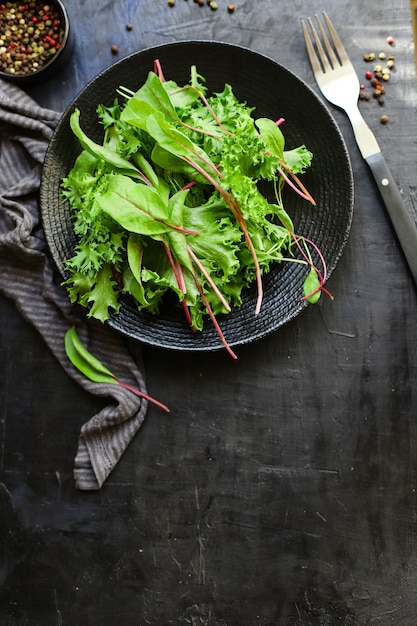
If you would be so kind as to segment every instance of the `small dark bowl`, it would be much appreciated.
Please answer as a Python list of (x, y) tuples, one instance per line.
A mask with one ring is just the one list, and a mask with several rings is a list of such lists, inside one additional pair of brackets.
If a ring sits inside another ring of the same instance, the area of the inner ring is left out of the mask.
[[(50, 78), (60, 71), (67, 63), (72, 52), (72, 41), (70, 29), (70, 24), (66, 8), (61, 0), (49, 0), (47, 4), (57, 11), (61, 25), (61, 32), (59, 40), (60, 46), (58, 50), (36, 70), (31, 69), (24, 73), (18, 74), (0, 70), (0, 78), (22, 85), (32, 85), (43, 81)], [(3, 22), (7, 25), (7, 20)]]

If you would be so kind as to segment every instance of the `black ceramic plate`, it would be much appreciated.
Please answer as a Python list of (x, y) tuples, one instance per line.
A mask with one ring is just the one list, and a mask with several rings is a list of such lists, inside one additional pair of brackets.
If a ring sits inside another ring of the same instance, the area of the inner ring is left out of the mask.
[[(51, 254), (61, 274), (66, 277), (63, 261), (71, 256), (75, 241), (68, 208), (60, 198), (61, 179), (69, 173), (80, 150), (78, 142), (69, 129), (69, 117), (76, 106), (80, 109), (83, 129), (98, 142), (102, 137), (102, 129), (97, 122), (96, 110), (99, 103), (111, 105), (116, 97), (116, 89), (121, 85), (135, 90), (144, 82), (156, 59), (160, 60), (166, 78), (185, 84), (189, 79), (191, 65), (196, 65), (199, 73), (205, 76), (209, 92), (221, 91), (226, 83), (231, 84), (237, 97), (256, 109), (256, 117), (285, 118), (284, 132), (287, 150), (304, 143), (314, 154), (312, 166), (302, 179), (318, 204), (315, 208), (293, 193), (288, 195), (286, 206), (294, 222), (296, 232), (314, 241), (326, 259), (329, 277), (337, 264), (349, 234), (353, 210), (353, 178), (348, 154), (338, 127), (322, 102), (308, 86), (288, 70), (267, 57), (238, 46), (217, 42), (196, 41), (174, 43), (147, 49), (123, 59), (99, 75), (84, 88), (64, 114), (52, 138), (44, 164), (40, 198), (44, 230)], [(250, 342), (271, 333), (300, 313), (306, 305), (303, 297), (303, 283), (307, 270), (306, 266), (288, 263), (277, 267), (264, 278), (264, 299), (260, 314), (254, 316), (256, 290), (248, 289), (241, 307), (218, 319), (226, 339), (231, 346)], [(185, 320), (182, 308), (167, 307), (156, 316), (138, 311), (134, 304), (126, 298), (119, 314), (111, 318), (109, 325), (131, 338), (160, 347), (179, 350), (214, 350), (223, 348), (216, 331), (208, 318), (203, 333), (192, 333)]]

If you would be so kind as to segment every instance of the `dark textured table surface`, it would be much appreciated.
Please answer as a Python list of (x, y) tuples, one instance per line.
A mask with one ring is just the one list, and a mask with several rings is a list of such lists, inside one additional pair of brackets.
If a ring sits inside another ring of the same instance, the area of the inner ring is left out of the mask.
[[(180, 624), (195, 626), (417, 625), (417, 303), (415, 287), (370, 176), (355, 145), (350, 127), (342, 112), (331, 108), (349, 149), (355, 181), (355, 213), (350, 237), (342, 259), (327, 285), (336, 299), (323, 299), (273, 335), (238, 350), (236, 363), (225, 354), (183, 354), (143, 347), (149, 392), (163, 399), (172, 409), (168, 417), (150, 405), (145, 423), (100, 492), (76, 491), (72, 471), (80, 426), (98, 409), (98, 400), (83, 392), (60, 368), (40, 338), (6, 299), (0, 300), (0, 623), (10, 626), (134, 626)], [(187, 39), (211, 39), (237, 43), (274, 58), (316, 89), (301, 36), (300, 18), (328, 10), (360, 75), (365, 72), (363, 53), (387, 49), (386, 36), (395, 37), (396, 69), (388, 86), (384, 111), (391, 119), (385, 126), (380, 123), (381, 110), (375, 101), (361, 102), (361, 109), (376, 135), (411, 214), (417, 215), (416, 196), (417, 129), (416, 94), (410, 9), (407, 0), (373, 2), (321, 0), (235, 0), (236, 12), (228, 13), (226, 0), (218, 0), (218, 11), (184, 0), (169, 8), (164, 0), (66, 1), (75, 36), (75, 52), (67, 68), (53, 80), (28, 92), (42, 105), (62, 111), (91, 78), (123, 56), (151, 45)], [(118, 45), (118, 56), (111, 55), (111, 45)]]

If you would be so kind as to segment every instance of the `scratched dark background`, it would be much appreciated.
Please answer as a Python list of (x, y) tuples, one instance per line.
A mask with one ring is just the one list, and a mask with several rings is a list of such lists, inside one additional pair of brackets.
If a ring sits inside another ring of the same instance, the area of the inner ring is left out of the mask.
[[(72, 470), (80, 426), (99, 408), (98, 401), (82, 391), (61, 370), (35, 331), (23, 320), (8, 300), (0, 299), (0, 623), (9, 626), (134, 626), (179, 624), (198, 626), (417, 625), (417, 305), (415, 288), (366, 167), (361, 160), (348, 123), (341, 111), (331, 109), (349, 147), (355, 180), (355, 216), (347, 248), (328, 285), (336, 300), (324, 299), (272, 336), (240, 349), (235, 363), (225, 354), (193, 355), (143, 348), (149, 392), (171, 406), (169, 418), (151, 406), (143, 426), (101, 491), (81, 493), (74, 488)], [(391, 120), (384, 126), (378, 121), (382, 111), (373, 100), (360, 106), (372, 127), (411, 212), (416, 215), (416, 94), (410, 9), (407, 0), (373, 2), (321, 0), (236, 0), (234, 14), (226, 12), (227, 0), (218, 0), (218, 11), (183, 0), (170, 9), (164, 0), (67, 1), (75, 37), (75, 52), (68, 66), (58, 77), (29, 91), (40, 104), (62, 111), (86, 83), (115, 60), (147, 46), (185, 39), (213, 39), (241, 44), (276, 59), (315, 88), (301, 35), (300, 18), (328, 10), (360, 75), (364, 73), (363, 53), (387, 49), (386, 36), (395, 37), (396, 69), (387, 88), (385, 109)], [(111, 45), (119, 46), (118, 57), (111, 55)]]

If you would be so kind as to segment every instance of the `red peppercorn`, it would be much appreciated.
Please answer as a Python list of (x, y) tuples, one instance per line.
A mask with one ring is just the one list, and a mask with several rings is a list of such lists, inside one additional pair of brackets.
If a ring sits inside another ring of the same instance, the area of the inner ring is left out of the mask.
[(5, 11), (6, 9), (6, 5), (2, 4), (0, 6), (0, 10)]
[(394, 38), (392, 36), (388, 36), (386, 40), (389, 45), (393, 45), (394, 43)]
[(369, 69), (368, 71), (366, 71), (365, 75), (367, 79), (371, 79), (372, 77), (372, 73)]
[(37, 23), (38, 22), (38, 18), (37, 16), (33, 16), (31, 21), (34, 23)]

